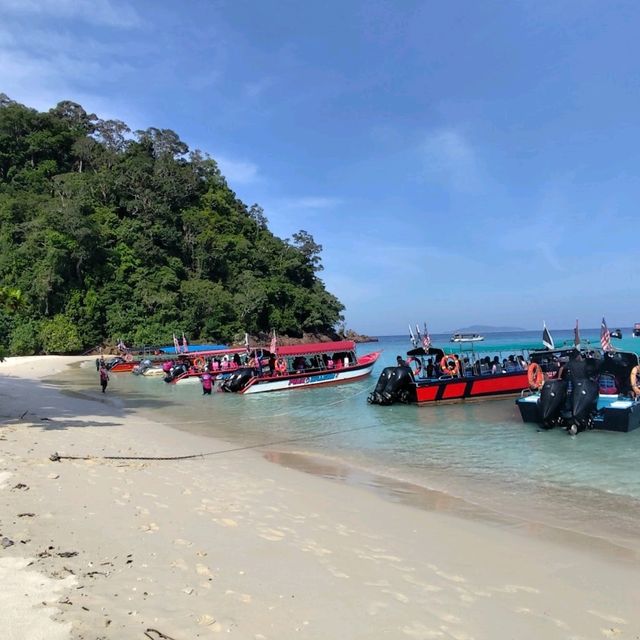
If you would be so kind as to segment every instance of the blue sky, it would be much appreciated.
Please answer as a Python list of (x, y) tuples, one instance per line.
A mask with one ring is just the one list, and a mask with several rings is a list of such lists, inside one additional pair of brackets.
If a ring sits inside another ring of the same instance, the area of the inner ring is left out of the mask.
[(212, 154), (241, 200), (263, 206), (271, 229), (282, 238), (304, 228), (324, 247), (322, 280), (345, 303), (347, 327), (374, 334), (404, 333), (408, 322), (427, 322), (434, 333), (470, 324), (570, 327), (578, 316), (583, 327), (596, 326), (604, 314), (610, 326), (627, 326), (640, 319), (638, 256), (640, 137), (640, 2), (492, 0), (447, 2), (330, 0), (324, 2), (221, 0), (123, 2), (119, 0), (0, 0), (0, 92), (42, 111), (67, 98), (104, 118), (121, 118), (134, 129), (153, 126), (174, 129), (189, 146)]

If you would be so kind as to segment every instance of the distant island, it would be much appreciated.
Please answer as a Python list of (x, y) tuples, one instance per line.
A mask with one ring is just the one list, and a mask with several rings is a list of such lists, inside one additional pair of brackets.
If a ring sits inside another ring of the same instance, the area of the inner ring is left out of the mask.
[(517, 332), (527, 331), (525, 329), (518, 327), (501, 326), (481, 325), (470, 325), (470, 326), (453, 330), (452, 333), (494, 333)]

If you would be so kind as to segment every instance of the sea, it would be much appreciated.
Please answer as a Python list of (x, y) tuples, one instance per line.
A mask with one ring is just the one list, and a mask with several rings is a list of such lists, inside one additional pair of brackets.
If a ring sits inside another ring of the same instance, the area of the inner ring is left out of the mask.
[[(408, 335), (379, 337), (377, 342), (358, 344), (357, 352), (383, 351), (370, 378), (344, 385), (242, 396), (224, 393), (203, 396), (199, 384), (167, 385), (161, 378), (112, 373), (108, 393), (128, 408), (140, 410), (176, 428), (225, 441), (230, 448), (255, 448), (271, 461), (374, 491), (386, 499), (416, 506), (484, 517), (508, 527), (524, 528), (528, 531), (569, 531), (592, 540), (604, 541), (616, 551), (640, 553), (640, 431), (625, 433), (590, 431), (571, 436), (562, 429), (545, 430), (522, 422), (513, 398), (426, 406), (407, 405), (377, 406), (366, 402), (382, 370), (412, 348)], [(485, 334), (485, 341), (460, 345), (449, 343), (449, 335), (432, 335), (432, 344), (450, 352), (471, 351), (484, 355), (516, 355), (541, 346), (541, 331)], [(86, 366), (66, 373), (66, 389), (71, 382), (76, 392), (94, 392), (99, 386), (94, 366)], [(612, 341), (619, 350), (640, 351), (640, 339), (632, 337), (631, 329), (623, 329), (623, 339)], [(574, 331), (552, 331), (556, 346), (573, 346)], [(581, 344), (599, 346), (599, 329), (581, 331)]]

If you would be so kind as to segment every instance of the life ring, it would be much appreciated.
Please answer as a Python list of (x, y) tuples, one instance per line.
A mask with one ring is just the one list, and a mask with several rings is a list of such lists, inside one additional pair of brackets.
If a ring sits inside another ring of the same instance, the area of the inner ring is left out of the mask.
[(133, 357), (132, 354), (128, 353), (129, 354), (126, 354), (124, 358), (126, 362), (131, 362), (133, 361)]
[(415, 368), (411, 367), (412, 373), (415, 375), (413, 376), (417, 376), (421, 373), (422, 369), (422, 365), (419, 359), (417, 358), (413, 358), (411, 359), (415, 364)]
[(284, 359), (282, 358), (278, 358), (276, 362), (276, 370), (282, 374), (286, 373), (287, 371), (287, 365)]
[(205, 363), (205, 359), (202, 357), (196, 357), (193, 362), (194, 366), (200, 369), (204, 367)]
[(460, 368), (459, 361), (451, 356), (444, 355), (440, 362), (440, 366), (443, 373), (454, 377), (458, 375)]
[(529, 365), (527, 372), (528, 380), (530, 388), (536, 390), (540, 389), (544, 383), (544, 374), (540, 365), (534, 362)]
[(633, 367), (630, 375), (630, 379), (631, 387), (636, 397), (640, 397), (640, 364)]

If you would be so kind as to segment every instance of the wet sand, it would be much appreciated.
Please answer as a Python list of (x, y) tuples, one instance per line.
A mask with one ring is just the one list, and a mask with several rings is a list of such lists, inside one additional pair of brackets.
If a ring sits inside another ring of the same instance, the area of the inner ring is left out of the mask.
[[(176, 640), (213, 637), (226, 631), (240, 638), (488, 638), (637, 638), (640, 634), (640, 563), (633, 550), (587, 536), (582, 537), (524, 520), (519, 522), (437, 492), (424, 493), (410, 486), (369, 477), (348, 478), (350, 472), (330, 463), (273, 451), (244, 450), (227, 453), (229, 443), (178, 431), (131, 411), (115, 396), (90, 390), (70, 397), (41, 379), (41, 371), (68, 365), (74, 358), (12, 359), (0, 366), (0, 541), (0, 577), (6, 587), (0, 596), (0, 616), (9, 622), (4, 636), (11, 639), (64, 638), (144, 638), (145, 629), (156, 629)], [(207, 451), (223, 453), (185, 460), (49, 460), (50, 455), (178, 456)]]

